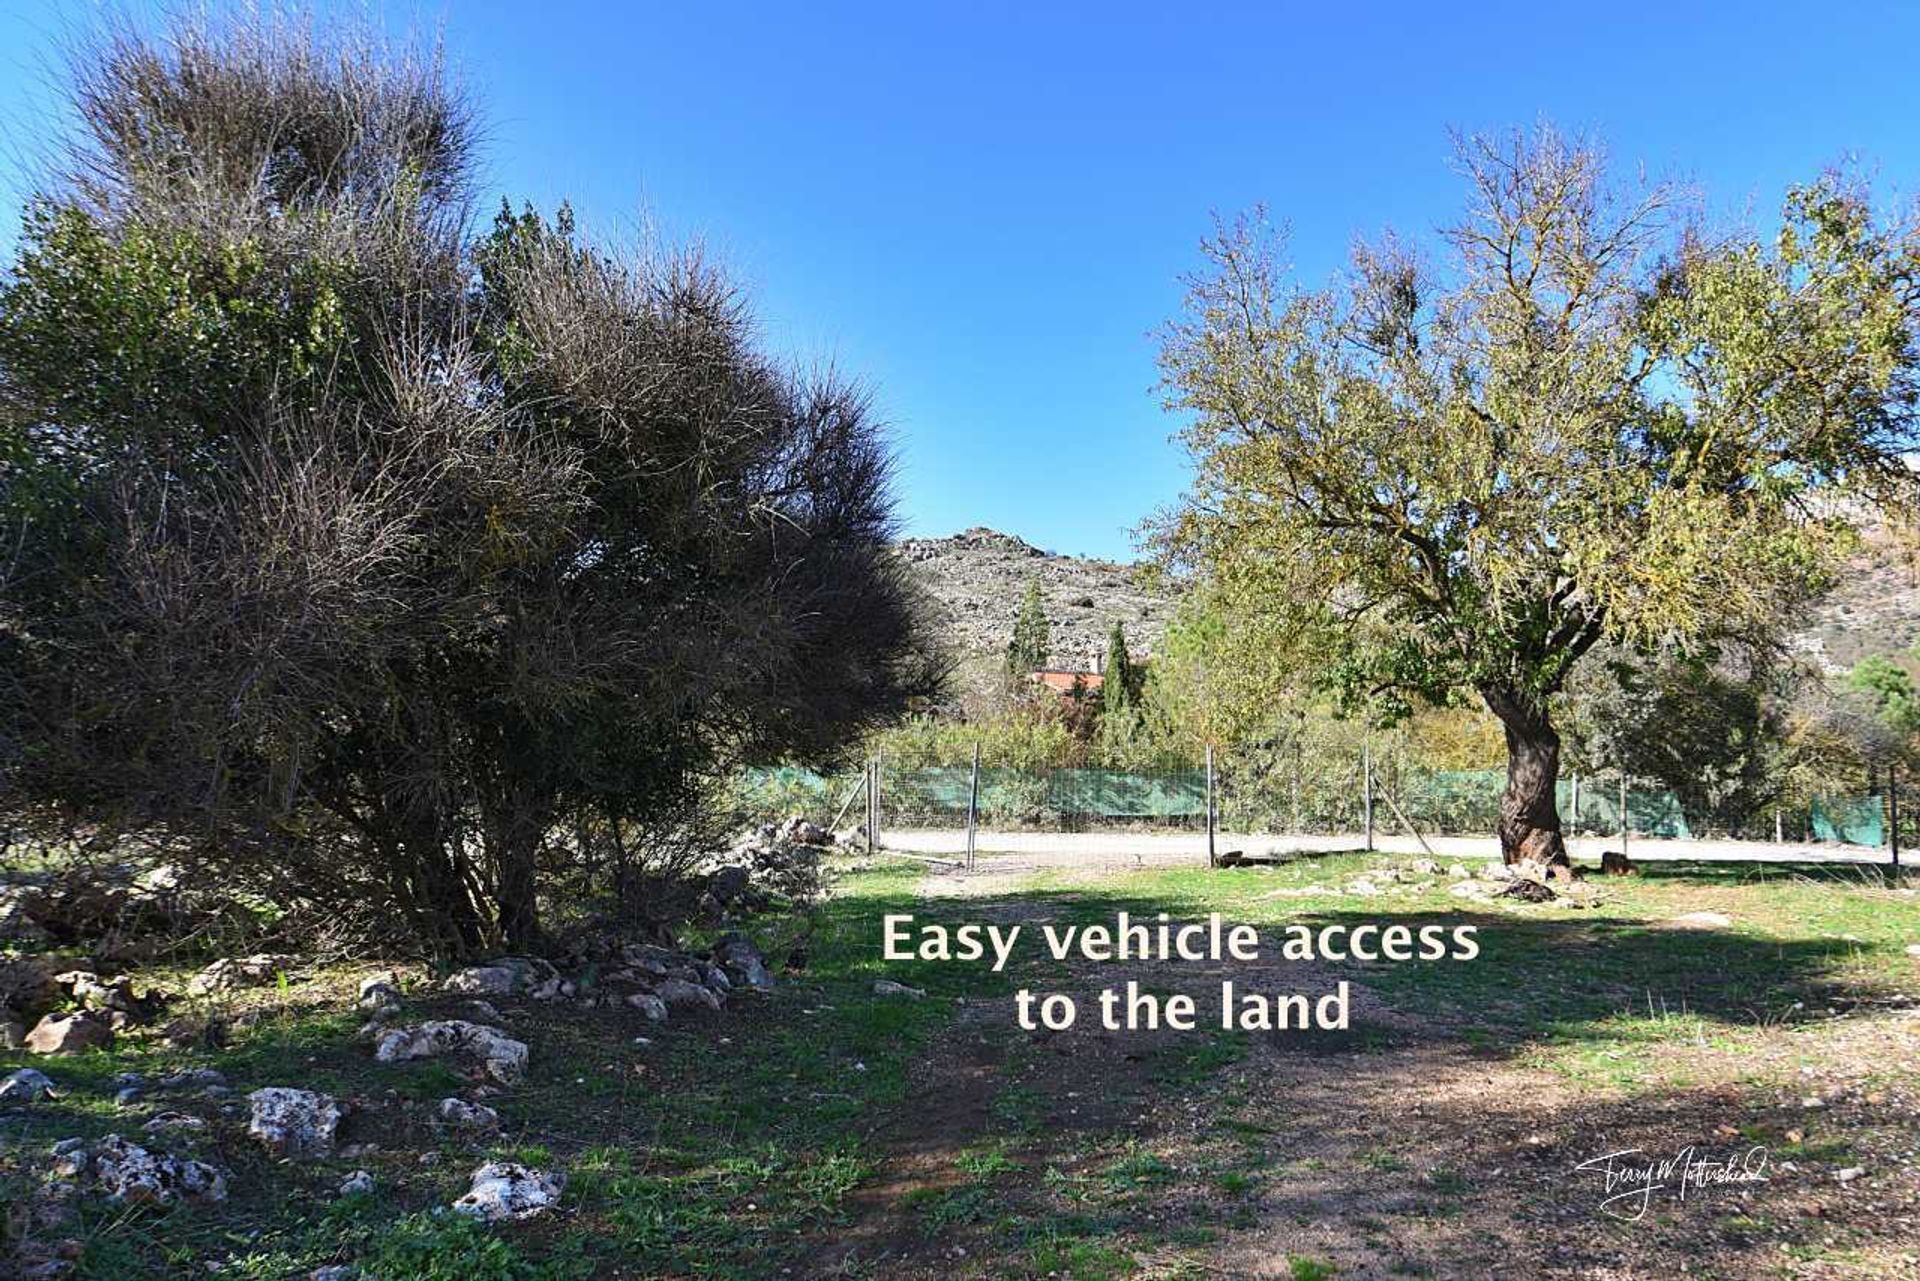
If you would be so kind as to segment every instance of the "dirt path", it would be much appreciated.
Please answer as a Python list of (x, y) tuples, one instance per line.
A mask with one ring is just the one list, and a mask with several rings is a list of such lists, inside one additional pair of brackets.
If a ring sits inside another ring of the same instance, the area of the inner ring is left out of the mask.
[[(1899, 1204), (1849, 1197), (1825, 1169), (1781, 1158), (1806, 1120), (1779, 1090), (1742, 1082), (1739, 1064), (1703, 1065), (1697, 1086), (1628, 1097), (1595, 1097), (1503, 1050), (1477, 1045), (1471, 1028), (1413, 1018), (1386, 1007), (1352, 970), (1325, 965), (1217, 968), (1137, 963), (1069, 967), (1046, 983), (1092, 1007), (1095, 990), (1134, 979), (1155, 990), (1194, 992), (1203, 1010), (1223, 974), (1253, 990), (1327, 991), (1342, 978), (1353, 984), (1353, 1028), (1346, 1034), (1255, 1034), (1228, 1044), (1202, 1033), (1110, 1033), (1088, 1018), (1066, 1032), (1020, 1031), (1005, 1000), (969, 1002), (939, 1044), (915, 1065), (913, 1101), (875, 1135), (883, 1156), (851, 1206), (852, 1222), (825, 1233), (809, 1274), (874, 1277), (1184, 1275), (1247, 1277), (1529, 1276), (1609, 1279), (1660, 1275), (1920, 1277), (1920, 1261), (1900, 1249)], [(1605, 1173), (1577, 1167), (1605, 1154), (1639, 1149), (1648, 1161), (1687, 1150), (1719, 1160), (1770, 1149), (1767, 1181), (1702, 1187), (1681, 1201), (1671, 1175), (1634, 1222), (1632, 1200), (1603, 1209)], [(1014, 892), (1033, 864), (1015, 857), (973, 872), (936, 872), (922, 883), (926, 896), (969, 898), (971, 918), (1038, 926), (1060, 902)], [(1856, 1119), (1911, 1152), (1919, 1126), (1909, 1106)], [(1909, 1027), (1905, 1053), (1920, 1049), (1920, 1027)], [(1890, 1052), (1878, 1039), (1862, 1053)]]
[[(1159, 867), (1206, 864), (1206, 839), (1203, 833), (1132, 832), (981, 832), (976, 845), (984, 864), (1021, 865), (1029, 871), (1052, 867)], [(1886, 864), (1888, 849), (1821, 843), (1646, 839), (1636, 837), (1629, 842), (1629, 853), (1638, 862), (1817, 863)], [(1217, 851), (1239, 850), (1252, 855), (1354, 851), (1365, 847), (1360, 833), (1296, 836), (1220, 833), (1216, 838)], [(1429, 836), (1424, 844), (1412, 837), (1382, 831), (1373, 844), (1381, 852), (1415, 856), (1429, 853), (1442, 861), (1486, 861), (1500, 856), (1493, 837)], [(887, 830), (883, 841), (889, 850), (910, 854), (959, 857), (965, 853), (964, 830)], [(1598, 864), (1604, 851), (1620, 849), (1618, 836), (1581, 836), (1568, 839), (1569, 852), (1576, 862)]]

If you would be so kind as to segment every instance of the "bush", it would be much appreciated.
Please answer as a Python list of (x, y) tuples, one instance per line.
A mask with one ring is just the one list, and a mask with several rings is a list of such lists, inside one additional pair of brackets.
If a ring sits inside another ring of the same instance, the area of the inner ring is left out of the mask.
[(541, 892), (602, 872), (601, 885), (629, 890), (635, 841), (697, 819), (703, 786), (744, 759), (831, 753), (933, 687), (911, 593), (889, 551), (891, 460), (863, 393), (839, 380), (795, 376), (757, 349), (750, 310), (725, 277), (694, 253), (615, 254), (582, 242), (569, 218), (506, 211), (477, 237), (464, 218), (473, 113), (434, 57), (260, 20), (108, 39), (78, 66), (72, 164), (36, 200), (0, 304), (0, 524), (23, 535), (0, 569), (0, 770), (12, 821), (155, 834), (177, 866), (265, 887), (275, 900), (382, 909), (440, 953), (536, 942)]

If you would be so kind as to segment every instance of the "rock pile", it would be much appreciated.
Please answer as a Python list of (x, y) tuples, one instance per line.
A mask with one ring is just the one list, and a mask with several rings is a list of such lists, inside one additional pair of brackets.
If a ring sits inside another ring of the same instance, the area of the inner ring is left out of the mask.
[(530, 1052), (526, 1043), (508, 1037), (501, 1029), (462, 1020), (444, 1020), (388, 1030), (380, 1035), (373, 1053), (377, 1062), (390, 1063), (451, 1056), (477, 1066), (488, 1077), (501, 1084), (512, 1085), (524, 1080)]
[(111, 1133), (91, 1145), (80, 1139), (67, 1139), (53, 1145), (53, 1175), (71, 1191), (82, 1187), (90, 1177), (94, 1189), (112, 1201), (167, 1205), (179, 1200), (210, 1202), (225, 1201), (227, 1194), (227, 1174), (203, 1161), (156, 1153)]

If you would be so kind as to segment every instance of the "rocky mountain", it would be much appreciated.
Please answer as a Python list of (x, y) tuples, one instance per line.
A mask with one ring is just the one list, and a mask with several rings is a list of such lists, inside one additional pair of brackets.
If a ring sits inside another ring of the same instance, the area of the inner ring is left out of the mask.
[(1049, 553), (1015, 536), (978, 526), (950, 537), (903, 540), (897, 548), (932, 601), (935, 625), (959, 661), (961, 690), (976, 688), (998, 671), (1011, 636), (1014, 619), (1029, 582), (1038, 580), (1050, 625), (1054, 667), (1093, 672), (1101, 668), (1112, 623), (1122, 622), (1133, 654), (1150, 655), (1161, 641), (1176, 601), (1136, 565)]
[[(933, 603), (935, 625), (959, 661), (958, 693), (985, 689), (995, 679), (1012, 632), (1014, 618), (1029, 581), (1038, 580), (1051, 626), (1054, 667), (1092, 672), (1101, 667), (1112, 622), (1122, 621), (1133, 653), (1148, 656), (1159, 646), (1176, 604), (1175, 595), (1136, 565), (1049, 553), (1013, 535), (978, 526), (950, 537), (904, 539), (897, 547)], [(1836, 590), (1809, 610), (1790, 644), (1820, 669), (1838, 673), (1870, 654), (1902, 655), (1920, 638), (1920, 552), (1883, 528), (1872, 528)]]
[(1865, 529), (1862, 546), (1850, 562), (1837, 587), (1812, 609), (1793, 639), (1793, 647), (1829, 672), (1842, 670), (1871, 655), (1905, 656), (1920, 637), (1920, 549), (1882, 525)]

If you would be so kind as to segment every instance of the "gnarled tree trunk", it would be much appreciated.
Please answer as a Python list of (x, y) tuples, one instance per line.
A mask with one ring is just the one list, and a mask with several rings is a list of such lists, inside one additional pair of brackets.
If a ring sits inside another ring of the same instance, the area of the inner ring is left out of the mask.
[(1508, 778), (1501, 802), (1498, 831), (1505, 864), (1569, 865), (1558, 812), (1555, 792), (1559, 766), (1560, 739), (1545, 708), (1509, 690), (1487, 688), (1480, 691), (1489, 708), (1503, 724), (1508, 750)]

